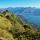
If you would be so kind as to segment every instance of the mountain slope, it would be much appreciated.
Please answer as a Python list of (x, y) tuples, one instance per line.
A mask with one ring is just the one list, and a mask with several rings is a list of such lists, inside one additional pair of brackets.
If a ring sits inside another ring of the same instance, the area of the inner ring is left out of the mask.
[(40, 30), (39, 30), (35, 28), (32, 28), (34, 27), (30, 24), (25, 23), (27, 24), (25, 24), (23, 20), (18, 16), (17, 16), (9, 11), (7, 10), (6, 10), (1, 13), (0, 14), (0, 40), (33, 40), (31, 39), (35, 40), (38, 39), (36, 40), (40, 40)]

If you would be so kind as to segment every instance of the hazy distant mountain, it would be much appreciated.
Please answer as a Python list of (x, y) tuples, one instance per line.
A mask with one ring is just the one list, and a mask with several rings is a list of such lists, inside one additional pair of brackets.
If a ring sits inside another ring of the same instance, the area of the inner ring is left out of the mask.
[(9, 11), (14, 13), (18, 15), (20, 14), (21, 15), (40, 15), (40, 9), (38, 8), (33, 8), (29, 7), (23, 8), (25, 7), (19, 7), (13, 8), (10, 7), (6, 9), (9, 10)]
[(4, 8), (0, 9), (0, 12), (2, 12), (6, 10), (10, 10), (8, 11), (15, 13), (16, 15), (20, 15), (18, 14), (23, 15), (40, 15), (40, 8), (35, 8), (27, 7), (23, 8), (25, 7), (18, 7), (14, 8), (10, 7), (8, 8)]

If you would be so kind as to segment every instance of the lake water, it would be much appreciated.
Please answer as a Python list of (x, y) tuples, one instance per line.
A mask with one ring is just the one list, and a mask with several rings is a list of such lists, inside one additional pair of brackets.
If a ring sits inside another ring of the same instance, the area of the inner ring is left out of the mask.
[(40, 25), (40, 16), (29, 15), (25, 15), (25, 17), (28, 21), (38, 25)]

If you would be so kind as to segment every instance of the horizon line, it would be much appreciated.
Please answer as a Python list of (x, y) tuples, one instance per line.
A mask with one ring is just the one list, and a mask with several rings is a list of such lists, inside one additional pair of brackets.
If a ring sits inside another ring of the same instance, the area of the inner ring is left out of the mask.
[(21, 7), (28, 8), (26, 7), (33, 8), (40, 8), (40, 7), (35, 6), (37, 7), (33, 6), (11, 6), (7, 7), (0, 7), (1, 8), (12, 8)]

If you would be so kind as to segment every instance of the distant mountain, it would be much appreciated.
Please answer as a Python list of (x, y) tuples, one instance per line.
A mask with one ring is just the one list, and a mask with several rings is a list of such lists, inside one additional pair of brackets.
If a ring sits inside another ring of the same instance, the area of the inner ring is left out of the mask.
[(25, 7), (19, 7), (13, 8), (10, 7), (6, 9), (9, 10), (11, 12), (15, 13), (17, 15), (40, 15), (40, 9), (38, 8), (33, 8), (29, 7), (23, 8)]
[(10, 10), (9, 11), (16, 14), (17, 15), (38, 15), (36, 16), (40, 15), (40, 8), (35, 8), (27, 7), (23, 8), (25, 7), (18, 7), (14, 8), (10, 7), (8, 8), (4, 8), (0, 9), (0, 12), (2, 12), (6, 10)]

